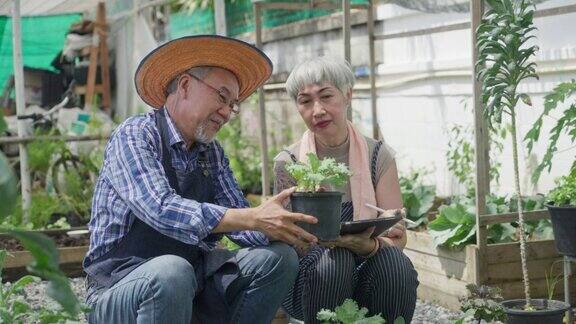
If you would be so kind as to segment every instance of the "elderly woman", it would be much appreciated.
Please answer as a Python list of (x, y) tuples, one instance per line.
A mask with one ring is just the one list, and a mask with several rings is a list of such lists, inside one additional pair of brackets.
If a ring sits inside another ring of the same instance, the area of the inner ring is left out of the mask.
[[(376, 141), (361, 135), (357, 128), (346, 119), (347, 111), (350, 107), (355, 79), (349, 65), (343, 61), (321, 57), (307, 61), (297, 66), (291, 73), (286, 83), (286, 87), (308, 129), (300, 140), (278, 155), (275, 159), (274, 171), (276, 176), (274, 190), (278, 192), (295, 184), (295, 180), (285, 171), (285, 164), (292, 159), (304, 160), (307, 152), (314, 152), (321, 158), (331, 157), (348, 165), (353, 174), (348, 184), (335, 189), (344, 193), (341, 220), (346, 221), (376, 217), (375, 212), (364, 205), (370, 203), (384, 209), (402, 208), (402, 202), (393, 150), (382, 141)], [(316, 314), (323, 308), (332, 309), (348, 298), (356, 300), (360, 306), (368, 308), (370, 314), (381, 314), (389, 323), (401, 315), (408, 323), (412, 319), (416, 300), (417, 274), (413, 266), (402, 250), (406, 243), (405, 224), (398, 224), (384, 235), (374, 239), (370, 238), (371, 229), (364, 233), (342, 236), (336, 241), (313, 247), (301, 254), (299, 273), (296, 283), (283, 304), (290, 315), (309, 323), (317, 323)]]

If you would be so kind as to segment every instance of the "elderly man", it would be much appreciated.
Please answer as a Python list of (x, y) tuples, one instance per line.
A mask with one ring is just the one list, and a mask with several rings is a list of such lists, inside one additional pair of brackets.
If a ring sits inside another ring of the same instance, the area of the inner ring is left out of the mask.
[[(293, 190), (286, 190), (256, 208), (249, 208), (233, 176), (222, 148), (213, 138), (218, 131), (239, 109), (237, 103), (245, 99), (270, 76), (272, 69), (271, 61), (255, 47), (234, 39), (215, 36), (195, 36), (177, 39), (160, 46), (142, 60), (135, 75), (135, 86), (141, 98), (156, 110), (151, 113), (130, 118), (117, 128), (107, 145), (104, 163), (95, 190), (92, 207), (90, 250), (84, 261), (88, 290), (87, 304), (93, 309), (87, 318), (93, 323), (188, 323), (193, 320), (209, 323), (269, 323), (285, 295), (293, 284), (298, 270), (298, 258), (293, 249), (279, 240), (300, 247), (316, 241), (315, 237), (296, 226), (294, 221), (315, 223), (314, 217), (287, 211), (281, 206)], [(214, 248), (222, 233), (245, 248), (233, 252)]]

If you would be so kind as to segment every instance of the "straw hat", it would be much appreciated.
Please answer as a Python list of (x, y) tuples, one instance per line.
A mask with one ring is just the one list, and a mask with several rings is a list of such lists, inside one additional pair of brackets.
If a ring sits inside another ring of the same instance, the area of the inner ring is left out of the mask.
[(154, 108), (161, 108), (165, 103), (167, 96), (167, 88), (170, 81), (175, 77), (193, 67), (206, 66), (220, 67), (230, 71), (237, 77), (239, 84), (239, 101), (243, 101), (269, 78), (272, 72), (272, 64), (269, 58), (257, 48), (245, 42), (231, 38), (213, 35), (199, 35), (179, 38), (166, 43), (153, 50), (141, 61), (137, 69), (134, 80), (137, 92), (144, 102)]

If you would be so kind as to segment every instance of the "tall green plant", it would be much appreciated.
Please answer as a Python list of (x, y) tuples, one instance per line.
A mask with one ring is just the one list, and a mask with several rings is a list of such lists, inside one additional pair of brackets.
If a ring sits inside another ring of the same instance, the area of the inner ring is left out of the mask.
[[(516, 107), (519, 101), (523, 101), (526, 105), (531, 105), (530, 97), (526, 94), (518, 92), (518, 85), (524, 80), (530, 78), (538, 78), (535, 69), (536, 65), (533, 61), (533, 57), (538, 49), (537, 46), (528, 44), (535, 36), (531, 33), (536, 29), (533, 25), (534, 6), (530, 0), (486, 0), (491, 8), (485, 15), (476, 32), (477, 38), (476, 44), (479, 54), (476, 64), (477, 77), (482, 81), (482, 100), (484, 104), (484, 115), (490, 125), (501, 123), (503, 114), (509, 115), (511, 122), (511, 133), (516, 197), (522, 197), (520, 188), (518, 158), (518, 150), (516, 120)], [(526, 307), (530, 308), (531, 303), (530, 294), (530, 286), (526, 261), (524, 225), (524, 218), (521, 199), (517, 200), (519, 220), (521, 262), (526, 301)]]

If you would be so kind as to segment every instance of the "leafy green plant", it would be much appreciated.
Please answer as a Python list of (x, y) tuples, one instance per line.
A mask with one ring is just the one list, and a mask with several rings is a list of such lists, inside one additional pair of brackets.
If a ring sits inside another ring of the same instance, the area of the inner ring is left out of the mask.
[[(44, 179), (49, 168), (56, 158), (67, 150), (66, 143), (62, 141), (46, 140), (40, 140), (38, 141), (34, 141), (27, 145), (29, 159), (28, 159), (30, 171), (37, 173), (42, 174)], [(50, 133), (46, 135), (55, 135), (55, 133)], [(36, 135), (40, 135), (38, 132)]]
[[(0, 232), (5, 233), (19, 240), (26, 250), (30, 252), (34, 260), (27, 266), (27, 270), (34, 275), (25, 276), (9, 286), (0, 285), (0, 318), (3, 323), (29, 323), (33, 322), (46, 323), (63, 323), (69, 320), (79, 320), (78, 316), (89, 310), (80, 303), (70, 286), (68, 278), (58, 268), (58, 252), (53, 241), (44, 235), (37, 233), (0, 228)], [(44, 307), (32, 308), (23, 297), (23, 289), (28, 285), (39, 282), (39, 277), (48, 281), (46, 294), (60, 305), (60, 309), (51, 309)], [(0, 274), (3, 267), (7, 252), (2, 250), (0, 254)]]
[(307, 153), (308, 165), (300, 162), (291, 162), (286, 165), (286, 169), (290, 175), (294, 178), (297, 184), (297, 191), (304, 192), (316, 192), (321, 190), (321, 185), (327, 185), (340, 186), (346, 183), (351, 175), (351, 173), (348, 168), (344, 163), (338, 163), (332, 158), (326, 158), (321, 160), (313, 153)]
[[(514, 168), (514, 180), (516, 196), (521, 197), (519, 174), (516, 117), (516, 106), (520, 100), (528, 105), (532, 105), (530, 97), (525, 93), (518, 93), (518, 85), (524, 80), (530, 78), (538, 78), (533, 57), (538, 49), (536, 45), (530, 45), (529, 41), (536, 36), (531, 33), (536, 29), (533, 25), (534, 7), (531, 1), (499, 0), (487, 0), (490, 8), (484, 17), (476, 32), (477, 39), (476, 44), (479, 53), (478, 60), (475, 65), (478, 79), (482, 81), (482, 100), (484, 104), (484, 115), (489, 125), (500, 124), (504, 113), (510, 117), (510, 130), (512, 142), (512, 153)], [(520, 246), (523, 279), (525, 291), (526, 309), (531, 308), (530, 285), (526, 260), (524, 218), (521, 202), (517, 200), (518, 205)]]
[(49, 225), (53, 215), (56, 214), (66, 215), (69, 211), (69, 206), (56, 196), (49, 194), (42, 190), (34, 190), (31, 195), (31, 203), (29, 211), (29, 218), (27, 223), (23, 223), (23, 212), (20, 195), (17, 199), (17, 205), (13, 213), (8, 217), (3, 219), (3, 225), (5, 225), (16, 228), (29, 229), (40, 229), (45, 228)]
[[(471, 197), (462, 196), (460, 197), (454, 197), (449, 205), (444, 205), (439, 208), (439, 213), (435, 220), (428, 224), (428, 232), (432, 237), (436, 246), (442, 246), (450, 248), (461, 248), (466, 245), (471, 244), (475, 242), (476, 226), (476, 220), (475, 216), (476, 212), (475, 199)], [(495, 243), (512, 242), (518, 240), (518, 222), (494, 224), (488, 227), (488, 232), (487, 239), (488, 243)], [(487, 197), (487, 210), (489, 214), (496, 214), (507, 213), (516, 211), (516, 198), (512, 197), (508, 199), (505, 197), (492, 195)], [(552, 227), (549, 220), (527, 221), (524, 228), (526, 236), (532, 239), (548, 239), (552, 237)], [(542, 195), (532, 197), (523, 197), (522, 202), (523, 210), (528, 211), (542, 209), (545, 199)]]
[[(555, 126), (550, 131), (548, 137), (549, 141), (547, 149), (542, 161), (537, 167), (532, 175), (532, 181), (536, 184), (541, 174), (545, 169), (550, 172), (552, 165), (552, 159), (554, 154), (558, 152), (557, 143), (559, 138), (562, 133), (568, 135), (572, 143), (576, 143), (576, 100), (570, 104), (570, 105), (562, 114), (561, 118), (554, 118), (556, 122)], [(543, 123), (544, 117), (549, 117), (553, 110), (557, 109), (560, 103), (564, 103), (566, 99), (576, 94), (576, 80), (573, 79), (569, 82), (564, 82), (557, 85), (552, 92), (546, 95), (544, 99), (544, 111), (538, 118), (526, 135), (524, 139), (527, 143), (528, 151), (532, 151), (535, 143), (539, 140)], [(572, 170), (576, 169), (576, 160), (570, 169)]]
[(474, 284), (468, 284), (466, 287), (468, 291), (467, 296), (459, 300), (462, 302), (461, 309), (465, 314), (463, 318), (455, 322), (455, 324), (463, 324), (469, 319), (475, 319), (480, 324), (482, 320), (487, 322), (500, 321), (506, 321), (506, 315), (503, 307), (500, 303), (503, 299), (501, 295), (501, 290), (496, 287), (492, 287), (484, 285), (479, 286)]
[[(368, 315), (368, 309), (364, 307), (360, 308), (354, 300), (350, 299), (346, 299), (342, 305), (336, 307), (334, 311), (323, 309), (320, 310), (317, 315), (317, 319), (324, 323), (360, 324), (378, 324), (385, 323), (385, 320), (379, 314), (369, 317)], [(396, 324), (404, 324), (404, 318), (400, 317), (393, 322)]]
[(402, 197), (403, 204), (406, 209), (406, 214), (408, 219), (412, 220), (415, 224), (407, 225), (411, 228), (417, 227), (428, 222), (427, 214), (433, 206), (436, 195), (436, 187), (432, 185), (424, 185), (422, 178), (427, 172), (426, 170), (413, 170), (409, 175), (399, 177), (399, 181)]
[(572, 167), (570, 174), (561, 177), (556, 180), (556, 187), (549, 194), (549, 199), (554, 202), (555, 205), (560, 206), (576, 206), (576, 167)]
[(429, 233), (432, 237), (436, 245), (458, 248), (470, 243), (476, 232), (475, 223), (476, 223), (474, 206), (470, 203), (468, 198), (464, 198), (462, 202), (456, 202), (448, 206), (441, 206), (439, 209), (439, 214), (437, 218), (428, 224)]

